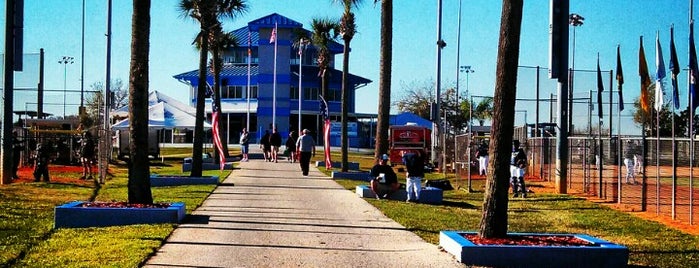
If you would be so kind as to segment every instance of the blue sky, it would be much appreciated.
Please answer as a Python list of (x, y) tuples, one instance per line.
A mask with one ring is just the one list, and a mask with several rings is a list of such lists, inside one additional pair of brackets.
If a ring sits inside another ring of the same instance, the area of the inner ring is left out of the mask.
[[(596, 68), (596, 57), (599, 52), (601, 69), (606, 70), (615, 69), (616, 46), (620, 44), (625, 75), (624, 96), (626, 102), (631, 102), (639, 96), (638, 67), (638, 50), (639, 36), (644, 36), (644, 45), (651, 74), (655, 73), (655, 37), (658, 30), (667, 66), (669, 61), (669, 27), (674, 23), (676, 44), (681, 66), (687, 66), (688, 28), (688, 1), (673, 0), (657, 1), (632, 0), (626, 1), (588, 0), (584, 1), (571, 1), (570, 10), (585, 17), (585, 24), (576, 29), (576, 69), (592, 70)], [(46, 53), (45, 84), (47, 89), (63, 89), (65, 71), (67, 89), (80, 89), (81, 17), (82, 0), (25, 0), (25, 53), (36, 53), (43, 47)], [(432, 82), (436, 76), (436, 0), (394, 1), (393, 75), (392, 80), (393, 101), (398, 99), (403, 95), (402, 84)], [(181, 17), (175, 0), (154, 0), (152, 4), (152, 14), (150, 73), (150, 90), (158, 90), (181, 100), (188, 99), (187, 87), (174, 79), (173, 75), (196, 69), (198, 53), (190, 43), (198, 30), (197, 22)], [(463, 1), (462, 17), (460, 65), (471, 65), (475, 72), (469, 75), (469, 89), (472, 95), (492, 95), (495, 81), (497, 47), (502, 1), (482, 0)], [(373, 83), (358, 90), (357, 112), (376, 113), (377, 109), (380, 30), (380, 7), (371, 1), (366, 2), (355, 11), (358, 33), (353, 40), (350, 67), (352, 73), (371, 79)], [(233, 20), (224, 20), (224, 29), (231, 30), (245, 26), (247, 22), (275, 12), (300, 22), (308, 29), (313, 17), (340, 18), (342, 7), (320, 0), (249, 0), (249, 12)], [(525, 1), (519, 65), (547, 68), (548, 63), (548, 48), (549, 0)], [(89, 85), (105, 79), (106, 1), (86, 0), (85, 53), (85, 88), (89, 90)], [(115, 0), (113, 8), (112, 78), (128, 81), (131, 8), (131, 1)], [(442, 86), (453, 87), (456, 80), (456, 48), (458, 0), (443, 0), (443, 38), (447, 43), (442, 60)], [(523, 70), (519, 73), (518, 98), (530, 99), (535, 97), (533, 86), (534, 76), (532, 70)], [(595, 85), (594, 75), (577, 75), (575, 98), (588, 98)], [(577, 104), (574, 111), (576, 124), (586, 124), (587, 104)], [(528, 123), (534, 122), (534, 102), (522, 101), (517, 105), (517, 110), (527, 110)], [(541, 97), (555, 93), (555, 82), (543, 75)], [(682, 107), (686, 107), (686, 74), (680, 76)], [(56, 62), (64, 55), (75, 56), (75, 63), (65, 66)], [(542, 121), (548, 121), (548, 102), (540, 105)], [(460, 91), (465, 92), (466, 76), (461, 75)], [(80, 103), (75, 95), (69, 95), (67, 103)], [(524, 113), (517, 113), (516, 121), (522, 124)], [(4, 23), (4, 3), (0, 9), (0, 17)], [(336, 67), (341, 69), (341, 55), (338, 54)], [(63, 98), (57, 93), (50, 93), (49, 97)], [(630, 104), (623, 114), (631, 111)], [(605, 108), (605, 121), (609, 115)]]

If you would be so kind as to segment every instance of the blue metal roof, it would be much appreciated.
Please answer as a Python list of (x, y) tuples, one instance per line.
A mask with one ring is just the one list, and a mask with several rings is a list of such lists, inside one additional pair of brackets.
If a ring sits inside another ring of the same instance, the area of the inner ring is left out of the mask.
[(252, 31), (257, 31), (261, 28), (269, 28), (274, 27), (276, 22), (277, 27), (282, 28), (302, 28), (303, 24), (300, 23), (281, 15), (277, 14), (278, 13), (274, 13), (252, 21), (248, 23), (248, 27), (250, 27)]
[[(223, 68), (221, 75), (222, 79), (228, 78), (247, 77), (247, 65), (228, 65)], [(192, 84), (197, 84), (198, 78), (198, 70), (197, 69), (173, 76), (175, 78), (182, 81), (186, 81)], [(318, 80), (316, 75), (319, 71), (318, 66), (303, 66), (303, 74), (314, 74), (312, 75), (304, 75), (304, 81), (311, 81)], [(342, 81), (342, 71), (334, 69), (329, 69), (329, 83), (334, 84), (340, 84)], [(355, 75), (349, 73), (348, 77), (351, 85), (364, 85), (372, 82), (371, 80)], [(251, 76), (258, 76), (258, 65), (251, 65)], [(298, 73), (292, 72), (290, 76), (298, 82)], [(206, 78), (210, 80), (213, 75), (208, 69)], [(298, 65), (291, 65), (291, 70), (298, 70)], [(233, 81), (237, 81), (234, 78)]]
[[(242, 27), (231, 32), (239, 43), (239, 48), (247, 48), (248, 42), (248, 34), (250, 31), (250, 41), (252, 47), (258, 47), (259, 37), (259, 32), (256, 30), (252, 30), (251, 27)], [(334, 54), (343, 53), (344, 46), (338, 42), (331, 41), (328, 45), (330, 52)], [(298, 28), (302, 29), (306, 32), (308, 36), (313, 35), (311, 31), (304, 29), (299, 26)], [(312, 45), (308, 48), (315, 50), (315, 49)]]

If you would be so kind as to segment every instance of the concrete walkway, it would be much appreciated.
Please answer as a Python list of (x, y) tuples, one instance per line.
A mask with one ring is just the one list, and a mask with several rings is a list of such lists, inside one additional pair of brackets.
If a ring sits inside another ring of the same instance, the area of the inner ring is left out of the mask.
[(147, 261), (145, 267), (464, 267), (449, 254), (439, 250), (437, 246), (426, 242), (383, 214), (351, 191), (346, 190), (312, 166), (308, 177), (303, 177), (297, 163), (289, 163), (285, 160), (274, 164), (260, 159), (253, 159), (249, 162), (243, 162), (232, 173), (183, 224), (179, 225), (155, 255)]

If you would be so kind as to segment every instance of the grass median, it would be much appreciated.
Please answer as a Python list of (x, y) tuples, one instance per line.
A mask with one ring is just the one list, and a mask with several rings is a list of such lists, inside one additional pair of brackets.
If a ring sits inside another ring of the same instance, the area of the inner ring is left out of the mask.
[[(127, 201), (127, 168), (123, 165), (111, 165), (110, 170), (111, 177), (102, 185), (79, 180), (80, 174), (65, 172), (50, 183), (35, 183), (31, 182), (15, 183), (0, 187), (0, 256), (0, 267), (137, 267), (159, 248), (176, 226), (172, 224), (137, 225), (95, 228), (53, 229), (54, 207), (74, 200), (91, 201)], [(188, 214), (198, 207), (217, 185), (186, 185), (184, 186), (152, 187), (154, 202), (185, 202)], [(151, 168), (152, 173), (179, 175), (188, 175), (181, 172), (181, 161), (167, 161)], [(231, 172), (205, 171), (204, 176), (220, 176), (221, 180)]]

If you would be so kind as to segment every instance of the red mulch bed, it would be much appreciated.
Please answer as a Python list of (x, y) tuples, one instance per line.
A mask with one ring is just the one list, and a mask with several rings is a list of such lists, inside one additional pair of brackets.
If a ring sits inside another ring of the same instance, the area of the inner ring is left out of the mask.
[(167, 203), (142, 204), (136, 204), (124, 202), (85, 202), (80, 205), (80, 207), (101, 208), (167, 208), (171, 205)]
[[(49, 165), (49, 174), (51, 182), (52, 183), (79, 184), (90, 185), (95, 182), (92, 180), (81, 180), (80, 178), (82, 175), (82, 166)], [(34, 182), (33, 167), (24, 166), (26, 167), (20, 167), (18, 171), (18, 175), (19, 179), (13, 180), (13, 183), (27, 183)], [(93, 165), (93, 177), (97, 178), (97, 167)]]
[(463, 234), (464, 237), (476, 245), (508, 245), (531, 246), (577, 246), (581, 247), (588, 246), (594, 246), (594, 244), (577, 238), (571, 235), (552, 235), (548, 236), (540, 235), (510, 235), (506, 238), (482, 238), (477, 234)]

